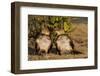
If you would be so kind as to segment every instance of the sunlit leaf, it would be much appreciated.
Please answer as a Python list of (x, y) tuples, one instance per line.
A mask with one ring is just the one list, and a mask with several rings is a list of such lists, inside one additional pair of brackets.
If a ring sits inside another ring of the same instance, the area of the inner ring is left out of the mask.
[(65, 32), (68, 31), (69, 27), (70, 26), (66, 23), (68, 22), (64, 22), (64, 30)]
[(57, 16), (56, 19), (57, 22), (59, 20)]

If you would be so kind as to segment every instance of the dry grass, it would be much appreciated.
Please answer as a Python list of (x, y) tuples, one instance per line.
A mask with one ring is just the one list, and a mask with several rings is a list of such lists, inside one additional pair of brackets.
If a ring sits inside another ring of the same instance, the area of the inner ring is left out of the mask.
[(31, 60), (29, 61), (34, 60), (49, 60), (47, 59), (51, 60), (62, 59), (75, 59), (82, 58), (86, 58), (87, 56), (83, 54), (77, 54), (79, 55), (74, 54), (73, 56), (73, 54), (61, 55), (48, 54), (46, 55), (48, 56), (43, 56), (33, 55), (29, 55), (28, 60)]
[(87, 24), (74, 24), (72, 25), (76, 27), (76, 28), (72, 33), (71, 31), (70, 37), (71, 37), (73, 41), (75, 46), (75, 50), (82, 52), (84, 54), (88, 54), (88, 50), (87, 52), (88, 48), (88, 32), (87, 34), (88, 31)]
[(57, 59), (70, 59), (83, 58), (87, 58), (88, 56), (88, 46), (87, 48), (88, 44), (87, 42), (88, 42), (87, 36), (88, 38), (87, 30), (88, 32), (87, 24), (85, 23), (80, 23), (82, 24), (76, 23), (71, 24), (73, 25), (74, 28), (75, 26), (75, 30), (70, 33), (69, 35), (73, 41), (73, 42), (75, 46), (75, 50), (78, 52), (81, 52), (77, 54), (78, 53), (74, 54), (66, 54), (62, 55), (52, 54), (52, 53), (45, 55), (47, 56), (42, 56), (34, 55), (29, 53), (28, 58), (28, 60), (31, 60), (29, 61), (34, 60), (46, 60), (50, 59), (48, 60)]

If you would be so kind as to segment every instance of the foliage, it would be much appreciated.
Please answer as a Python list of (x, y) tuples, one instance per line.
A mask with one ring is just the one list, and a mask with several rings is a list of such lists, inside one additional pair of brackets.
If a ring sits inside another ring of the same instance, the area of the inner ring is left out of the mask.
[(28, 20), (29, 24), (28, 22), (28, 28), (29, 34), (28, 32), (30, 38), (31, 37), (36, 38), (38, 34), (39, 35), (41, 33), (41, 29), (44, 29), (46, 26), (48, 28), (50, 32), (50, 36), (52, 40), (53, 44), (55, 42), (57, 35), (55, 32), (56, 29), (63, 29), (65, 33), (67, 33), (71, 32), (73, 28), (71, 24), (71, 20), (70, 22), (71, 17), (59, 16), (37, 16), (29, 15), (28, 18), (29, 22)]

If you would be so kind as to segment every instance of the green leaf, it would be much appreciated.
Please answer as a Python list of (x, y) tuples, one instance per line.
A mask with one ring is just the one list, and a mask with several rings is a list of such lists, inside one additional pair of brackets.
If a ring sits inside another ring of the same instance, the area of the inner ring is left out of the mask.
[(65, 32), (68, 31), (69, 27), (70, 26), (66, 23), (68, 22), (64, 22), (64, 30)]
[(56, 23), (55, 22), (54, 27), (58, 27), (58, 23)]
[(56, 21), (59, 21), (58, 17), (56, 17)]

